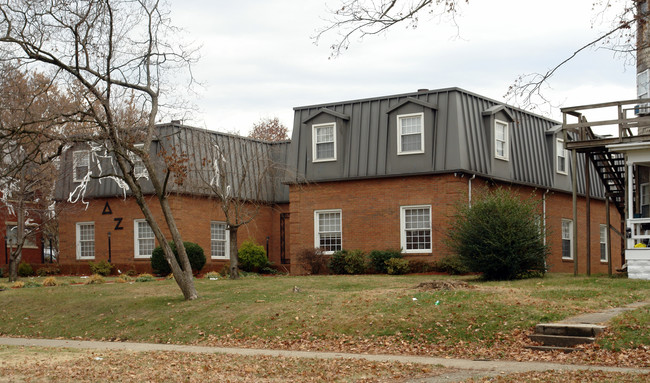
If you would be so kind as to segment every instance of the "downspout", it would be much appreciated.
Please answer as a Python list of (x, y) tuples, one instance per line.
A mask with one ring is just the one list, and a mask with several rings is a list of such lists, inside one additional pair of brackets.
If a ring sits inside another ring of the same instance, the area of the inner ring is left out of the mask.
[(472, 180), (475, 179), (476, 175), (477, 174), (473, 174), (472, 177), (469, 178), (468, 183), (468, 200), (469, 206), (471, 209), (472, 203)]
[(546, 218), (547, 220), (546, 213), (546, 195), (549, 193), (550, 189), (546, 189), (546, 190), (543, 195), (543, 213), (542, 217), (543, 237), (543, 243), (545, 246), (547, 242), (546, 233)]

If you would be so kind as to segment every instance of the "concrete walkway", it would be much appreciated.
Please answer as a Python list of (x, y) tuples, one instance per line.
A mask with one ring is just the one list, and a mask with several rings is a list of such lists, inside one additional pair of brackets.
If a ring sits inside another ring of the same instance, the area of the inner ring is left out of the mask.
[(253, 356), (257, 355), (299, 358), (311, 358), (326, 359), (339, 358), (375, 361), (390, 361), (406, 363), (416, 363), (430, 365), (436, 365), (461, 370), (455, 373), (423, 379), (413, 380), (412, 382), (432, 383), (437, 382), (451, 382), (476, 377), (531, 371), (562, 370), (594, 370), (612, 372), (635, 373), (650, 373), (650, 368), (631, 368), (579, 365), (571, 365), (555, 363), (502, 361), (498, 360), (480, 360), (452, 359), (420, 356), (373, 354), (358, 354), (331, 352), (322, 352), (279, 350), (197, 346), (147, 343), (86, 341), (0, 337), (0, 345), (35, 347), (69, 348), (103, 350), (122, 350), (143, 352), (150, 351), (169, 351), (193, 353), (222, 353)]
[(611, 309), (600, 312), (583, 314), (565, 319), (557, 322), (558, 323), (589, 324), (605, 324), (615, 317), (627, 311), (629, 311), (649, 305), (650, 305), (650, 300), (645, 302), (637, 302), (621, 307)]

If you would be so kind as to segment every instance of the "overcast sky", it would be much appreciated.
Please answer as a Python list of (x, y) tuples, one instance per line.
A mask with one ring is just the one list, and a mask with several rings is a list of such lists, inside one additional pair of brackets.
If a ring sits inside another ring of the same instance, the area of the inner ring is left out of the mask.
[[(508, 88), (519, 75), (534, 72), (543, 72), (557, 64), (608, 28), (609, 24), (597, 23), (592, 29), (592, 23), (597, 16), (592, 10), (593, 0), (557, 0), (535, 1), (510, 0), (470, 1), (458, 19), (460, 37), (454, 27), (422, 15), (419, 27), (413, 30), (400, 25), (386, 34), (353, 42), (348, 51), (336, 59), (330, 59), (329, 43), (333, 43), (334, 35), (316, 46), (311, 39), (317, 29), (324, 26), (328, 8), (336, 7), (338, 0), (248, 0), (226, 1), (202, 0), (170, 0), (172, 24), (184, 29), (184, 39), (201, 46), (201, 58), (194, 68), (194, 75), (203, 85), (193, 100), (199, 109), (184, 123), (203, 128), (247, 134), (254, 123), (265, 117), (277, 117), (291, 129), (293, 122), (293, 107), (410, 92), (423, 88), (459, 87), (501, 101)], [(614, 56), (610, 50), (590, 50), (573, 60), (552, 79), (546, 94), (555, 104), (566, 106), (635, 98), (635, 68)], [(559, 119), (561, 114), (557, 110), (551, 117)]]

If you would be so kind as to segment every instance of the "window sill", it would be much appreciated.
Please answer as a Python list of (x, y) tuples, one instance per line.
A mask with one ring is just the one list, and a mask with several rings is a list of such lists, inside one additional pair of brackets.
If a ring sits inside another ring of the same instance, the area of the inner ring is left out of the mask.
[(570, 258), (562, 258), (562, 262), (569, 262), (573, 263), (574, 261), (574, 259)]

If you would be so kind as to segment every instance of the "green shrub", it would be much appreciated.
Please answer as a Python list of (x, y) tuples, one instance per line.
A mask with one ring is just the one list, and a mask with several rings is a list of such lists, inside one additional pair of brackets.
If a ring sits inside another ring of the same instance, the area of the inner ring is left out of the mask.
[(90, 269), (92, 274), (97, 274), (102, 276), (106, 276), (110, 275), (113, 268), (113, 265), (104, 260), (97, 262), (90, 261), (89, 264)]
[(20, 263), (18, 266), (17, 272), (20, 277), (26, 277), (34, 275), (34, 271), (32, 267), (29, 263)]
[(434, 262), (428, 262), (420, 260), (414, 259), (416, 260), (409, 260), (409, 272), (412, 273), (425, 273), (437, 270), (436, 265)]
[[(197, 273), (204, 267), (206, 260), (203, 249), (198, 244), (190, 242), (184, 242), (184, 246), (193, 272)], [(160, 275), (167, 275), (172, 272), (171, 267), (165, 258), (164, 253), (161, 246), (157, 246), (152, 252), (151, 263), (152, 268), (155, 274)], [(174, 242), (170, 241), (169, 244), (177, 260), (180, 264), (178, 253)]]
[(341, 250), (333, 253), (329, 260), (328, 267), (330, 271), (334, 274), (346, 274), (345, 265), (345, 258), (347, 254), (347, 250)]
[(135, 282), (146, 282), (155, 281), (155, 277), (152, 275), (147, 273), (143, 273), (143, 274), (138, 275), (136, 279), (135, 278)]
[(52, 266), (44, 266), (46, 267), (42, 267), (37, 270), (37, 275), (42, 277), (47, 276), (56, 275), (60, 273), (60, 269), (58, 267)]
[(464, 263), (458, 255), (444, 255), (441, 259), (437, 261), (435, 267), (437, 271), (443, 272), (447, 273), (451, 275), (455, 275), (466, 274), (470, 272), (470, 270)]
[(501, 189), (497, 189), (477, 198), (470, 208), (464, 204), (457, 205), (457, 216), (451, 222), (448, 234), (448, 244), (470, 271), (482, 273), (483, 278), (487, 280), (508, 280), (521, 278), (532, 272), (544, 272), (548, 246), (544, 244), (542, 233), (539, 226), (539, 202), (532, 199), (522, 200), (511, 192)]
[(360, 250), (354, 250), (350, 251), (342, 250), (334, 253), (330, 258), (328, 266), (331, 271), (336, 274), (362, 274), (366, 272), (367, 266), (367, 259), (365, 253)]
[(253, 241), (247, 240), (241, 246), (238, 252), (239, 268), (248, 272), (257, 272), (269, 266), (270, 264), (268, 260), (263, 246), (255, 244)]
[(323, 253), (322, 249), (316, 248), (308, 248), (301, 250), (298, 254), (298, 258), (299, 262), (305, 264), (309, 270), (310, 274), (314, 275), (322, 273), (326, 273), (329, 256)]
[(379, 273), (387, 273), (387, 266), (386, 261), (387, 261), (393, 258), (402, 258), (403, 256), (399, 250), (385, 250), (381, 251), (377, 250), (373, 250), (369, 255), (370, 263), (375, 271)]
[(405, 274), (409, 272), (409, 262), (407, 259), (399, 258), (391, 258), (386, 261), (386, 265), (387, 273), (391, 275), (398, 275)]

